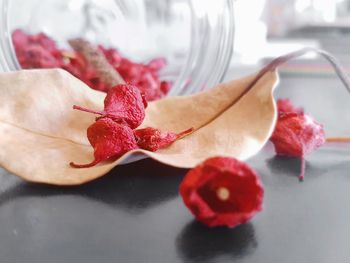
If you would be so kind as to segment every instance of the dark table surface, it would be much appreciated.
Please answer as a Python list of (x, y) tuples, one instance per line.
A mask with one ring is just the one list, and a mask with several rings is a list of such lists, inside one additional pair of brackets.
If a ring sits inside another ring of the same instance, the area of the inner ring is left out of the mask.
[[(223, 262), (335, 263), (350, 262), (350, 145), (328, 145), (307, 157), (306, 181), (301, 184), (297, 179), (300, 164), (298, 160), (274, 157), (271, 145), (267, 145), (260, 154), (248, 161), (261, 175), (266, 191), (263, 211), (249, 223), (233, 229), (209, 229), (194, 221), (184, 206), (178, 194), (178, 187), (186, 171), (165, 166), (148, 159), (118, 167), (101, 179), (80, 187), (62, 188), (28, 184), (0, 169), (0, 263), (53, 263), (72, 262), (76, 263), (119, 262), (125, 263)], [(350, 135), (350, 96), (336, 78), (306, 77), (290, 77), (282, 75), (281, 83), (276, 95), (280, 97), (290, 97), (324, 124), (329, 135)]]

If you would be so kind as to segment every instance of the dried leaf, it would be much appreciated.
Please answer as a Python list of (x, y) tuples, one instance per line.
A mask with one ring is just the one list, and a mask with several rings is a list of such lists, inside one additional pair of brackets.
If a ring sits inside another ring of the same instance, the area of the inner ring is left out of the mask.
[(99, 110), (103, 109), (104, 94), (87, 88), (85, 84), (63, 70), (51, 69), (49, 70), (30, 70), (0, 75), (0, 135), (0, 165), (6, 169), (28, 181), (60, 185), (73, 185), (85, 183), (103, 175), (131, 156), (146, 155), (165, 164), (177, 167), (190, 168), (212, 156), (230, 156), (243, 160), (257, 153), (269, 138), (273, 130), (276, 119), (276, 107), (272, 94), (278, 78), (275, 70), (267, 72), (255, 83), (255, 75), (225, 83), (205, 92), (185, 97), (171, 97), (150, 103), (146, 111), (146, 118), (141, 127), (154, 127), (165, 131), (180, 132), (194, 126), (195, 132), (166, 148), (153, 153), (143, 150), (133, 150), (114, 162), (106, 162), (88, 169), (74, 169), (69, 166), (69, 162), (88, 163), (93, 159), (93, 150), (86, 138), (86, 129), (95, 120), (93, 115), (73, 110), (72, 105), (76, 104), (87, 108)]

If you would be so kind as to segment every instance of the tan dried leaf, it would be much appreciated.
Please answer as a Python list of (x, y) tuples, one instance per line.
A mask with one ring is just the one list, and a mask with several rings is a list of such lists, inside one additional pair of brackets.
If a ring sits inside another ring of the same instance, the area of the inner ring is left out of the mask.
[(250, 76), (219, 85), (212, 89), (195, 95), (180, 97), (171, 97), (150, 103), (142, 127), (150, 126), (174, 132), (179, 132), (191, 127), (195, 127), (195, 132), (166, 148), (154, 153), (142, 150), (135, 150), (112, 162), (105, 162), (89, 169), (77, 169), (69, 167), (69, 162), (88, 163), (93, 159), (93, 150), (86, 139), (86, 129), (94, 120), (95, 116), (71, 109), (73, 104), (97, 110), (103, 108), (104, 94), (90, 89), (82, 82), (63, 70), (51, 69), (49, 70), (30, 70), (4, 74), (0, 75), (0, 165), (12, 173), (28, 181), (59, 185), (75, 185), (84, 183), (102, 176), (119, 164), (141, 155), (146, 155), (162, 163), (177, 167), (190, 168), (212, 156), (230, 156), (243, 160), (257, 153), (271, 136), (276, 119), (276, 108), (272, 93), (278, 80), (277, 71), (271, 71), (264, 74), (247, 93), (247, 89), (257, 75)]

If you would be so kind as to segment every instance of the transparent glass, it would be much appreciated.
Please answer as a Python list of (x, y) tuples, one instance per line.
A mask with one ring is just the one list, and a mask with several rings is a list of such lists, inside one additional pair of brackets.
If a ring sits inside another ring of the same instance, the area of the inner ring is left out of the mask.
[(92, 42), (116, 48), (125, 56), (139, 62), (144, 62), (156, 57), (165, 57), (169, 63), (161, 72), (160, 79), (174, 82), (170, 95), (181, 95), (188, 94), (214, 86), (222, 80), (230, 61), (233, 49), (234, 24), (233, 15), (233, 0), (69, 0), (0, 0), (0, 66), (2, 71), (12, 71), (20, 69), (11, 39), (11, 33), (19, 27), (29, 33), (35, 33), (44, 32), (55, 40), (60, 47), (68, 47), (67, 40), (76, 37), (82, 37)]

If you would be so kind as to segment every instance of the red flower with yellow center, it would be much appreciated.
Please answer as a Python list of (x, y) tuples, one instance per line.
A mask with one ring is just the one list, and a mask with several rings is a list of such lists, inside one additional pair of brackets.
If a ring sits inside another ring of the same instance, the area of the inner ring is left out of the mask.
[(186, 206), (187, 206), (196, 218), (199, 221), (210, 227), (219, 226), (225, 226), (234, 227), (248, 221), (257, 213), (262, 210), (262, 205), (264, 192), (262, 184), (256, 173), (247, 165), (233, 158), (219, 157), (215, 157), (207, 160), (188, 172), (180, 186), (180, 193)]

